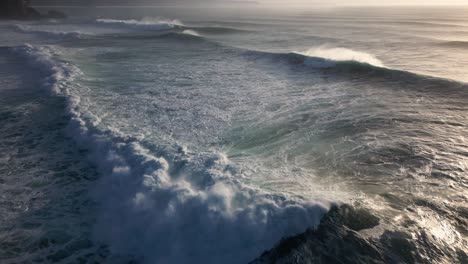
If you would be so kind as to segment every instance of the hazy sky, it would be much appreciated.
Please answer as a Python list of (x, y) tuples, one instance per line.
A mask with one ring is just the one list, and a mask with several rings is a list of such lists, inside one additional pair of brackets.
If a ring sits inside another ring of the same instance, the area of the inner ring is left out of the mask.
[(251, 2), (257, 2), (263, 6), (273, 6), (278, 7), (297, 6), (297, 5), (310, 7), (319, 6), (357, 6), (365, 6), (369, 5), (373, 6), (378, 5), (411, 5), (415, 6), (442, 5), (468, 5), (468, 0), (245, 0), (247, 1), (239, 0), (130, 0), (132, 1), (126, 0), (32, 0), (33, 5), (73, 5), (102, 4), (130, 5), (135, 4), (158, 5), (169, 5), (173, 4), (178, 5), (195, 5), (215, 3), (221, 3), (225, 2), (231, 4), (238, 2), (242, 5)]
[[(297, 4), (308, 5), (320, 3), (326, 5), (332, 3), (335, 5), (347, 5), (345, 6), (354, 5), (386, 5), (384, 6), (393, 5), (414, 5), (418, 6), (439, 5), (468, 5), (468, 0), (327, 0), (293, 0), (291, 1)], [(285, 1), (277, 0), (262, 0), (262, 2), (268, 3), (272, 3), (284, 5)]]

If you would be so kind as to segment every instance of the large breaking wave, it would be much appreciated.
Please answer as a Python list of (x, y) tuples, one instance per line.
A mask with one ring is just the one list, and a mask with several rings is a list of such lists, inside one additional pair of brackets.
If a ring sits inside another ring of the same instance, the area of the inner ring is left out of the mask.
[(295, 234), (317, 224), (329, 206), (327, 202), (311, 201), (298, 197), (270, 193), (244, 185), (242, 178), (224, 154), (215, 151), (207, 153), (192, 153), (183, 146), (158, 146), (123, 134), (112, 129), (99, 129), (100, 118), (88, 111), (79, 94), (77, 81), (83, 73), (70, 63), (58, 59), (57, 47), (25, 45), (12, 50), (26, 59), (44, 74), (43, 86), (56, 95), (64, 97), (67, 102), (67, 110), (70, 117), (69, 131), (75, 140), (91, 151), (90, 157), (102, 174), (101, 182), (95, 187), (94, 196), (100, 205), (95, 231), (96, 240), (108, 244), (113, 253), (149, 263), (244, 263), (256, 257), (263, 251), (271, 247), (284, 236)]
[(264, 59), (271, 63), (285, 63), (293, 65), (300, 65), (312, 69), (333, 71), (334, 75), (350, 75), (351, 77), (359, 75), (369, 77), (381, 77), (401, 82), (426, 82), (428, 86), (420, 85), (418, 89), (444, 88), (446, 92), (452, 88), (459, 92), (463, 92), (462, 88), (467, 86), (466, 82), (434, 76), (388, 67), (374, 55), (367, 53), (344, 48), (331, 48), (317, 47), (304, 51), (296, 51), (285, 53), (277, 53), (261, 51), (248, 50), (244, 52), (249, 58), (260, 59)]

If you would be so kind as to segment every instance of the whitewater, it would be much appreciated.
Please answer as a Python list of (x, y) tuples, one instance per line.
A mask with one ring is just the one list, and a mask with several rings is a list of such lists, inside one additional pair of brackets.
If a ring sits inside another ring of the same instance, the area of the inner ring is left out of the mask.
[(452, 17), (449, 25), (437, 16), (428, 20), (422, 12), (418, 17), (387, 14), (382, 18), (370, 16), (357, 19), (353, 10), (327, 14), (268, 14), (254, 18), (247, 11), (242, 20), (231, 14), (208, 17), (204, 14), (184, 16), (184, 12), (169, 19), (159, 15), (157, 10), (134, 10), (140, 17), (128, 17), (118, 9), (94, 17), (84, 10), (65, 21), (1, 22), (0, 72), (2, 79), (0, 121), (1, 153), (2, 222), (0, 226), (0, 261), (7, 263), (129, 263), (249, 263), (287, 237), (315, 228), (332, 207), (346, 204), (373, 212), (380, 220), (379, 225), (366, 230), (365, 236), (371, 239), (393, 239), (413, 249), (410, 253), (389, 249), (402, 254), (404, 262), (463, 263), (467, 255), (466, 219), (468, 150), (465, 136), (468, 131), (466, 70), (463, 40), (459, 33), (467, 28), (462, 17)]

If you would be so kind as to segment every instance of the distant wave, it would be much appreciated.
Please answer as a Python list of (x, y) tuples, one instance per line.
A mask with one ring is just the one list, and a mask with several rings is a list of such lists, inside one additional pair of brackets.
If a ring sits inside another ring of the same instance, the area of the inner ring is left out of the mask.
[(144, 18), (140, 20), (126, 20), (104, 19), (97, 19), (96, 21), (102, 24), (121, 27), (126, 27), (131, 29), (150, 30), (162, 30), (181, 29), (189, 31), (187, 32), (194, 31), (198, 34), (221, 34), (242, 33), (249, 32), (248, 30), (244, 30), (230, 27), (208, 26), (189, 26), (185, 24), (178, 20), (169, 20), (153, 18)]
[(269, 193), (243, 185), (225, 154), (216, 152), (194, 153), (182, 146), (151, 146), (137, 138), (130, 137), (110, 127), (105, 131), (98, 129), (101, 120), (87, 109), (81, 102), (77, 80), (83, 73), (73, 65), (59, 59), (54, 46), (38, 46), (25, 45), (11, 50), (42, 72), (44, 76), (43, 86), (56, 95), (64, 97), (70, 117), (69, 132), (76, 141), (90, 150), (90, 157), (101, 173), (102, 177), (95, 190), (95, 196), (100, 205), (96, 225), (96, 240), (108, 244), (111, 251), (119, 255), (135, 256), (147, 263), (247, 263), (272, 246), (283, 237), (301, 232), (318, 224), (320, 219), (328, 209), (329, 204), (286, 195)]
[[(442, 27), (446, 28), (459, 27), (463, 27), (463, 25), (456, 24), (442, 23), (433, 22), (413, 21), (378, 21), (375, 23), (380, 24), (390, 24), (409, 25), (427, 27)], [(364, 21), (362, 22), (369, 23), (369, 21), (368, 21)]]
[[(102, 29), (92, 33), (86, 33), (79, 31), (65, 31), (61, 28), (49, 29), (32, 25), (22, 25), (20, 24), (12, 25), (13, 29), (22, 33), (33, 34), (48, 38), (84, 38), (88, 36), (105, 35), (113, 36), (124, 35), (126, 29), (130, 31), (155, 31), (160, 32), (169, 31), (171, 33), (187, 35), (198, 37), (202, 37), (202, 34), (214, 35), (219, 34), (226, 34), (244, 32), (246, 31), (233, 28), (217, 27), (203, 26), (205, 27), (186, 26), (178, 20), (170, 20), (147, 18), (139, 20), (126, 20), (104, 19), (97, 19), (96, 22), (98, 23), (98, 27), (103, 26), (113, 30), (118, 30), (119, 34), (109, 34), (113, 31), (96, 33), (102, 31)], [(147, 38), (152, 38), (156, 36), (147, 36)], [(141, 38), (142, 36), (135, 36)]]
[(147, 38), (166, 39), (170, 39), (183, 42), (186, 41), (209, 41), (197, 32), (193, 30), (182, 30), (180, 31), (172, 31), (170, 32), (157, 35), (149, 36), (140, 36), (143, 38)]
[(18, 31), (25, 33), (36, 34), (44, 37), (63, 38), (81, 38), (87, 34), (85, 34), (79, 31), (67, 31), (47, 30), (34, 28), (33, 26), (16, 24), (17, 25), (13, 25), (13, 28)]
[(125, 27), (133, 29), (154, 30), (169, 30), (177, 28), (182, 28), (184, 27), (183, 23), (178, 20), (169, 20), (149, 18), (144, 18), (140, 20), (126, 20), (104, 19), (97, 19), (96, 21), (99, 23), (112, 26)]
[[(206, 39), (196, 31), (184, 29), (184, 30), (175, 31), (171, 31), (166, 33), (150, 36), (139, 36), (143, 38), (173, 39), (174, 40), (185, 41), (192, 40), (209, 41)], [(135, 36), (134, 36), (131, 38), (139, 38)]]
[(199, 27), (187, 26), (186, 26), (187, 29), (195, 30), (198, 32), (200, 32), (206, 34), (211, 34), (215, 35), (216, 34), (223, 34), (242, 33), (247, 33), (252, 32), (252, 31), (240, 29), (229, 27), (208, 26)]

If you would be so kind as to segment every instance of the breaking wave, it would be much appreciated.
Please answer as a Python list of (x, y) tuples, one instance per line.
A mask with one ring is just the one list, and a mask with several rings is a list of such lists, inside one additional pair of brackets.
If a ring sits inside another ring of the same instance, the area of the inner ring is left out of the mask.
[(90, 159), (95, 163), (101, 174), (101, 179), (94, 191), (94, 196), (100, 205), (95, 231), (96, 241), (107, 243), (113, 253), (127, 256), (146, 263), (245, 263), (253, 259), (285, 236), (296, 234), (318, 224), (320, 219), (329, 208), (329, 202), (307, 200), (299, 197), (270, 193), (244, 185), (241, 176), (222, 152), (215, 151), (207, 153), (194, 153), (181, 146), (158, 146), (118, 132), (110, 127), (105, 129), (99, 128), (100, 119), (87, 110), (79, 95), (77, 81), (83, 73), (69, 62), (59, 60), (57, 47), (23, 45), (12, 50), (24, 58), (44, 74), (43, 86), (55, 95), (63, 96), (67, 103), (67, 110), (70, 117), (69, 133), (77, 142), (90, 150)]
[(126, 20), (104, 19), (97, 19), (96, 22), (106, 25), (122, 27), (126, 27), (131, 29), (154, 30), (158, 31), (161, 30), (169, 30), (177, 28), (182, 28), (184, 27), (183, 23), (178, 20), (170, 20), (158, 19), (148, 18), (144, 18), (140, 20), (131, 19), (133, 20)]
[(199, 37), (202, 36), (198, 33), (196, 31), (187, 29), (188, 30), (183, 30), (182, 33), (183, 34), (195, 36)]
[(207, 26), (203, 26), (205, 27), (185, 27), (188, 29), (195, 30), (202, 33), (207, 34), (220, 35), (224, 34), (241, 33), (246, 33), (253, 32), (248, 30), (243, 29), (239, 29), (230, 27)]
[[(330, 48), (318, 47), (316, 48), (312, 48), (304, 52), (294, 52), (294, 53), (303, 55), (309, 57), (322, 58), (331, 62), (355, 61), (360, 63), (372, 65), (378, 67), (385, 67), (383, 63), (373, 55), (364, 52), (358, 51), (353, 50), (345, 48)], [(309, 65), (316, 66), (326, 66), (323, 64), (317, 65), (315, 60), (306, 60), (305, 63)]]
[(159, 31), (163, 30), (180, 29), (185, 31), (181, 33), (187, 34), (198, 35), (201, 33), (204, 34), (220, 34), (241, 33), (250, 32), (247, 30), (245, 30), (228, 27), (208, 26), (189, 26), (176, 19), (177, 20), (169, 20), (153, 18), (144, 18), (140, 20), (131, 19), (133, 20), (98, 19), (96, 20), (98, 23), (110, 26), (125, 27), (130, 29), (153, 30)]
[[(363, 74), (370, 77), (375, 76), (386, 77), (401, 81), (421, 81), (430, 82), (431, 86), (426, 87), (428, 88), (432, 87), (432, 84), (438, 87), (443, 86), (447, 93), (449, 88), (457, 89), (461, 87), (467, 87), (466, 83), (461, 81), (434, 76), (427, 75), (398, 69), (386, 67), (380, 60), (373, 55), (363, 52), (342, 48), (333, 48), (329, 49), (321, 48), (314, 48), (304, 52), (277, 53), (249, 50), (244, 53), (249, 57), (266, 59), (273, 63), (286, 63), (296, 65), (301, 65), (313, 69), (319, 69), (336, 71), (336, 73), (357, 74)], [(421, 89), (425, 88), (422, 85)]]
[(366, 68), (370, 70), (380, 69), (385, 70), (383, 69), (392, 70), (385, 67), (381, 61), (373, 55), (364, 52), (343, 48), (331, 48), (317, 47), (304, 51), (294, 51), (287, 53), (279, 53), (250, 50), (246, 50), (245, 54), (250, 57), (255, 58), (272, 59), (276, 61), (283, 61), (295, 64), (300, 64), (312, 68), (322, 69), (333, 68), (339, 68), (344, 66), (358, 68)]
[(59, 38), (80, 38), (87, 34), (85, 34), (79, 31), (65, 31), (43, 30), (35, 28), (31, 26), (26, 25), (22, 25), (16, 24), (18, 25), (13, 25), (14, 29), (20, 32), (30, 34), (36, 34), (40, 36), (46, 37)]

